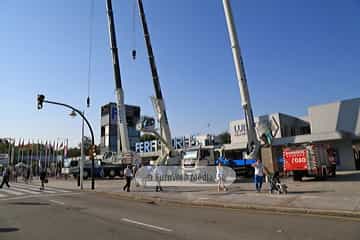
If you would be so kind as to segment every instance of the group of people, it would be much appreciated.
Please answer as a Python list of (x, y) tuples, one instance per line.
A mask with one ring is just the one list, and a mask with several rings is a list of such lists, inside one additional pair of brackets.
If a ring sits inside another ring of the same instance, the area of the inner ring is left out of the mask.
[[(10, 184), (9, 184), (11, 173), (11, 171), (9, 167), (7, 167), (3, 169), (2, 176), (2, 181), (0, 185), (0, 189), (1, 187), (2, 189), (5, 184), (8, 188), (10, 188)], [(45, 188), (45, 183), (47, 183), (47, 174), (44, 168), (40, 172), (40, 176), (39, 176), (41, 184), (40, 186), (40, 190), (44, 190)], [(24, 181), (27, 183), (29, 183), (30, 177), (30, 169), (27, 169), (24, 176)], [(17, 178), (14, 178), (15, 182), (17, 182)]]
[[(124, 186), (123, 187), (123, 191), (131, 192), (130, 191), (131, 182), (134, 178), (135, 180), (136, 173), (139, 168), (139, 167), (135, 165), (132, 168), (129, 164), (124, 170), (124, 175), (126, 182)], [(162, 173), (161, 166), (157, 166), (151, 170), (153, 170), (154, 179), (156, 180), (156, 184), (155, 191), (158, 192), (162, 192), (163, 190), (163, 189), (160, 183), (161, 183), (161, 177)]]
[[(252, 166), (254, 169), (254, 175), (255, 187), (257, 192), (261, 192), (263, 180), (266, 171), (267, 174), (269, 172), (264, 166), (261, 160), (259, 158)], [(216, 180), (218, 183), (218, 192), (222, 191), (220, 190), (227, 191), (227, 189), (225, 185), (225, 178), (224, 169), (220, 161), (219, 162), (216, 168)]]
[[(264, 178), (265, 172), (268, 173), (269, 172), (265, 167), (260, 159), (258, 159), (252, 166), (254, 169), (254, 177), (255, 187), (257, 192), (261, 192), (263, 182)], [(131, 167), (129, 164), (124, 170), (124, 175), (126, 182), (124, 186), (123, 187), (123, 191), (131, 192), (130, 191), (131, 182), (135, 176), (135, 175), (138, 168), (135, 166)], [(218, 184), (218, 192), (223, 191), (227, 191), (227, 189), (225, 185), (225, 174), (224, 169), (221, 163), (222, 162), (219, 162), (216, 168), (216, 180)], [(160, 180), (158, 176), (161, 175), (157, 172), (159, 171), (159, 167), (155, 167), (154, 169), (155, 179), (157, 183), (155, 188), (156, 192), (160, 191), (164, 191), (163, 190), (160, 184)]]

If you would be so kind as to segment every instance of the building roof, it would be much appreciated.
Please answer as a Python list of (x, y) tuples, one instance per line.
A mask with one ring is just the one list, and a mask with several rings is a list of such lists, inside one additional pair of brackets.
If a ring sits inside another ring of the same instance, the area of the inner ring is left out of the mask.
[(331, 141), (340, 140), (346, 138), (350, 138), (354, 137), (347, 133), (341, 131), (337, 131), (335, 132), (314, 133), (312, 134), (300, 135), (288, 137), (280, 138), (273, 139), (273, 144), (271, 145), (277, 146), (289, 144), (296, 144), (305, 143), (318, 142)]

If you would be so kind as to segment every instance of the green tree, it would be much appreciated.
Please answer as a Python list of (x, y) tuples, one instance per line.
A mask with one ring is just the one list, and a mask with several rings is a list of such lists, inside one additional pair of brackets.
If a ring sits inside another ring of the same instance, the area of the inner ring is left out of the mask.
[(73, 158), (71, 157), (77, 157), (81, 156), (81, 152), (80, 148), (75, 147), (73, 148), (69, 148), (68, 150), (67, 157)]
[[(87, 154), (88, 154), (88, 152), (92, 144), (91, 138), (87, 136), (84, 136), (84, 153)], [(78, 146), (81, 151), (81, 141), (78, 145)]]
[(231, 135), (227, 132), (223, 132), (216, 136), (216, 141), (220, 144), (227, 144), (231, 143)]
[(1, 142), (0, 145), (0, 153), (8, 153), (8, 151), (9, 145), (5, 143)]

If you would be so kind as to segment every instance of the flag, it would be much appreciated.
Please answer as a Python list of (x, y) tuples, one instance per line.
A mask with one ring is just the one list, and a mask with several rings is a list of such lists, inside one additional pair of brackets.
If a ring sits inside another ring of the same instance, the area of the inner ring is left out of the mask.
[(64, 147), (64, 158), (67, 158), (68, 148), (67, 142), (66, 145)]

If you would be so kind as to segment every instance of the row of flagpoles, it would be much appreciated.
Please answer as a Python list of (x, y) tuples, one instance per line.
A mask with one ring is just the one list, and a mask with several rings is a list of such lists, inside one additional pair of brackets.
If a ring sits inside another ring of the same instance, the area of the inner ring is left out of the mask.
[(24, 166), (30, 167), (31, 171), (32, 171), (34, 167), (34, 163), (36, 163), (38, 168), (37, 169), (43, 168), (48, 169), (51, 167), (51, 164), (55, 165), (55, 174), (58, 174), (59, 170), (63, 165), (63, 160), (67, 157), (68, 149), (68, 140), (47, 141), (39, 140), (28, 140), (26, 145), (24, 137), (17, 140), (12, 139), (9, 150), (9, 166), (19, 166), (20, 162)]

